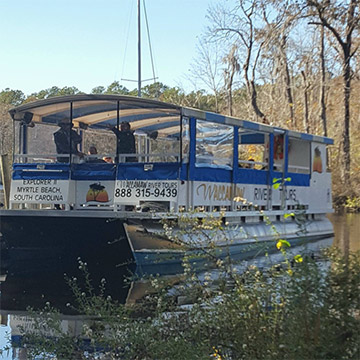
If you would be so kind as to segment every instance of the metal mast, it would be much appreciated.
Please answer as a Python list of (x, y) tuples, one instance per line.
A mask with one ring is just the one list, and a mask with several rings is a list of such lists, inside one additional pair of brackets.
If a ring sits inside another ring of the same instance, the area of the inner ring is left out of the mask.
[(141, 55), (141, 23), (140, 4), (140, 0), (138, 0), (138, 97), (141, 97)]

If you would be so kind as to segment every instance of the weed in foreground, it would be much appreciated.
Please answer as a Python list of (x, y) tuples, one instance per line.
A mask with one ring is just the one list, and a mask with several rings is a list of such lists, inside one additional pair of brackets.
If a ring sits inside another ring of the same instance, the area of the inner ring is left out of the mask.
[[(360, 254), (351, 254), (345, 259), (336, 249), (325, 250), (321, 263), (304, 255), (294, 261), (290, 272), (287, 262), (264, 269), (251, 266), (241, 273), (218, 261), (219, 275), (214, 279), (210, 273), (201, 276), (188, 270), (186, 279), (176, 286), (176, 291), (170, 289), (163, 279), (155, 277), (149, 280), (157, 291), (135, 305), (127, 306), (102, 295), (94, 295), (91, 283), (87, 282), (85, 289), (81, 289), (75, 279), (69, 282), (77, 300), (75, 306), (80, 313), (88, 315), (80, 335), (74, 338), (62, 327), (60, 314), (48, 304), (41, 312), (32, 312), (33, 327), (23, 332), (22, 345), (27, 348), (30, 357), (69, 359), (284, 359), (355, 359), (360, 356)], [(177, 305), (180, 297), (188, 300), (189, 305)], [(84, 277), (90, 279), (84, 265)]]

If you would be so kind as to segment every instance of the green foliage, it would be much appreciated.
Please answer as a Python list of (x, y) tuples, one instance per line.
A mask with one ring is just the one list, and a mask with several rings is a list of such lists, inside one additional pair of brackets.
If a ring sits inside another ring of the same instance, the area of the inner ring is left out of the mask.
[(272, 188), (276, 190), (277, 189), (281, 186), (282, 186), (287, 182), (291, 182), (291, 178), (289, 177), (283, 179), (281, 178), (273, 178), (272, 182), (273, 182)]
[(12, 90), (8, 88), (5, 88), (7, 89), (1, 91), (0, 94), (0, 103), (7, 105), (11, 105), (16, 106), (20, 105), (25, 99), (25, 96), (23, 92), (19, 90)]
[[(263, 270), (251, 265), (242, 274), (234, 267), (221, 272), (216, 278), (207, 273), (203, 278), (192, 272), (176, 288), (177, 296), (188, 299), (191, 306), (179, 306), (173, 294), (169, 292), (165, 280), (156, 277), (149, 280), (157, 293), (145, 297), (142, 302), (132, 306), (119, 304), (103, 294), (94, 296), (86, 266), (82, 264), (87, 284), (85, 290), (79, 287), (75, 278), (69, 281), (77, 300), (77, 309), (89, 319), (83, 326), (82, 336), (74, 338), (62, 329), (58, 312), (47, 305), (44, 310), (32, 314), (34, 321), (33, 331), (24, 331), (23, 344), (33, 356), (46, 354), (60, 358), (95, 359), (101, 355), (110, 359), (208, 359), (212, 357), (224, 359), (356, 359), (360, 354), (359, 332), (360, 328), (360, 254), (351, 254), (346, 258), (334, 249), (324, 251), (322, 262), (317, 262), (307, 256), (299, 257), (291, 274), (280, 263)], [(83, 338), (91, 339), (85, 353)], [(220, 262), (218, 270), (226, 270)], [(105, 289), (102, 281), (100, 288)]]
[(168, 88), (167, 86), (160, 82), (155, 82), (155, 83), (142, 87), (142, 97), (147, 98), (153, 99), (155, 100), (159, 100), (161, 96)]
[(93, 94), (104, 94), (106, 90), (107, 89), (103, 86), (98, 86), (94, 88), (93, 88), (91, 92)]
[(351, 211), (360, 211), (360, 197), (359, 197), (353, 196), (355, 197), (349, 197), (346, 199), (345, 208)]
[(66, 86), (62, 88), (60, 88), (56, 86), (51, 86), (53, 87), (43, 90), (42, 90), (36, 93), (32, 93), (26, 100), (27, 102), (29, 101), (45, 99), (57, 96), (62, 96), (79, 94), (83, 93), (80, 90), (75, 87), (70, 87)]
[[(118, 81), (115, 81), (109, 85), (105, 91), (104, 87), (97, 87), (104, 89), (103, 93), (108, 94), (114, 94), (125, 95), (129, 95), (129, 90), (125, 87), (121, 85), (120, 84)], [(97, 89), (96, 87), (95, 89)], [(93, 90), (94, 92), (94, 89)]]

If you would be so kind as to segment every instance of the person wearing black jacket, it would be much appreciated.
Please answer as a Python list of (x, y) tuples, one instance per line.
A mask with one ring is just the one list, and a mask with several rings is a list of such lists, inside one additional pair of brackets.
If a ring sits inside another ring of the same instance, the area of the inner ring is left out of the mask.
[[(130, 123), (126, 122), (122, 122), (120, 126), (120, 130), (119, 130), (115, 127), (110, 127), (110, 128), (115, 134), (117, 138), (117, 153), (121, 155), (122, 154), (135, 154), (136, 152), (135, 139), (134, 133), (131, 129)], [(128, 156), (125, 158), (125, 162), (136, 162), (138, 161), (136, 157), (130, 157)]]
[[(81, 136), (74, 130), (72, 129), (73, 125), (69, 119), (65, 118), (59, 122), (60, 129), (54, 133), (54, 141), (56, 146), (56, 150), (58, 154), (69, 154), (71, 150), (71, 155), (77, 155), (82, 156), (83, 154), (78, 150), (78, 146), (82, 140)], [(66, 157), (59, 157), (58, 161), (63, 162), (67, 162), (70, 160)], [(71, 142), (71, 147), (69, 146)]]

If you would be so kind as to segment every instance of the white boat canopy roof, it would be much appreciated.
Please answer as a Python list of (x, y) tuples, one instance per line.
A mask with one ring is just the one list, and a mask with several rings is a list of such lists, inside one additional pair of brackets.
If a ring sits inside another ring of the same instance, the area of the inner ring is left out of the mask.
[(72, 118), (75, 128), (84, 125), (96, 129), (104, 129), (109, 125), (116, 126), (119, 117), (119, 122), (129, 122), (133, 130), (139, 129), (149, 131), (158, 130), (170, 136), (178, 135), (181, 115), (198, 119), (227, 125), (238, 126), (244, 129), (259, 132), (281, 134), (287, 132), (290, 137), (329, 144), (333, 144), (333, 140), (329, 138), (288, 130), (281, 128), (204, 111), (182, 107), (158, 101), (122, 95), (79, 94), (75, 95), (54, 97), (24, 104), (10, 110), (10, 114), (14, 121), (20, 121), (51, 124), (56, 125), (64, 118)]

